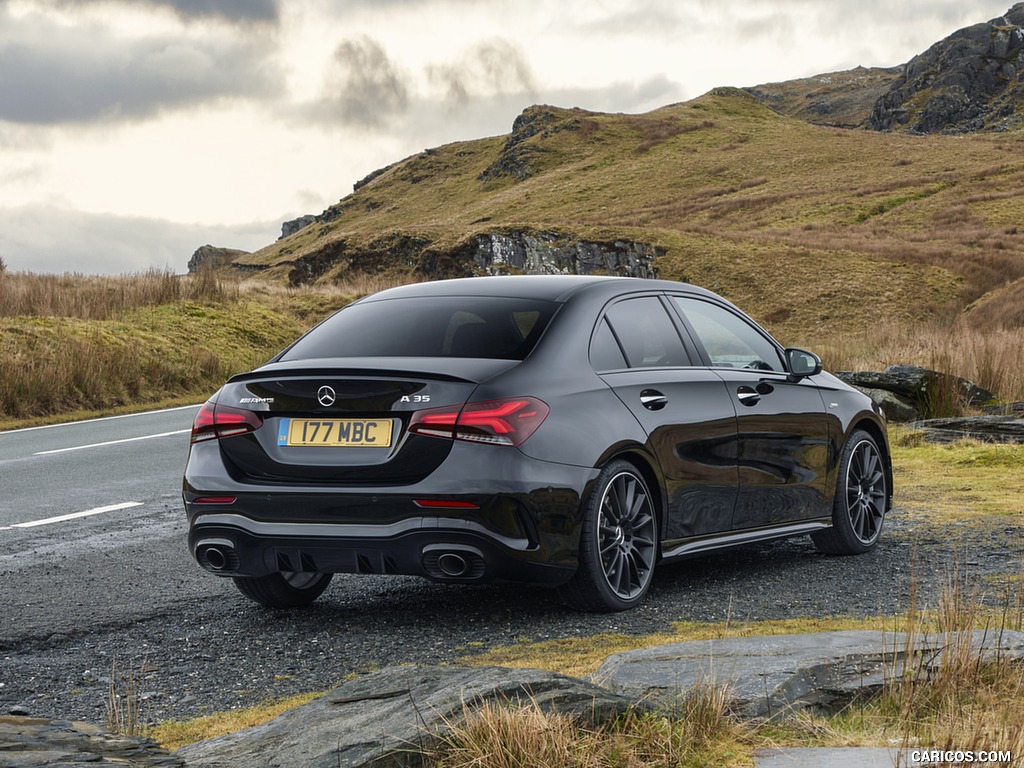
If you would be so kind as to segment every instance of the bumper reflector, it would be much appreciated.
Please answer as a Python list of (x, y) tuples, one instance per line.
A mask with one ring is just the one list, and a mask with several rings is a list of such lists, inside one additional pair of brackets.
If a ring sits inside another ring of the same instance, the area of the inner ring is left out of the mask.
[(439, 508), (462, 509), (479, 509), (479, 505), (471, 502), (457, 500), (435, 499), (415, 499), (413, 503), (422, 508)]

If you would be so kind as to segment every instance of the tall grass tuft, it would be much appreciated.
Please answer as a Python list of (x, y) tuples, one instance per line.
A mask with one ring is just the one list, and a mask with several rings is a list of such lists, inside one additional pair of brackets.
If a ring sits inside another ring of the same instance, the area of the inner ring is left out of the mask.
[(430, 764), (439, 768), (550, 768), (554, 766), (569, 768), (668, 768), (682, 765), (703, 766), (724, 766), (746, 764), (743, 760), (749, 752), (749, 732), (730, 717), (727, 706), (728, 691), (711, 686), (698, 686), (682, 700), (675, 712), (663, 714), (628, 712), (613, 723), (594, 727), (585, 726), (567, 714), (546, 712), (536, 701), (521, 703), (486, 701), (474, 706), (466, 705), (459, 722), (448, 722), (449, 731), (438, 748), (430, 755)]
[(130, 736), (142, 735), (143, 730), (142, 707), (142, 696), (135, 670), (126, 667), (118, 663), (116, 657), (112, 660), (110, 682), (108, 687), (107, 706), (107, 725), (111, 732)]
[[(983, 597), (976, 588), (969, 587), (965, 571), (955, 567), (947, 578), (934, 611), (919, 611), (914, 600), (908, 610), (904, 652), (906, 665), (901, 674), (892, 676), (881, 695), (877, 708), (895, 725), (904, 745), (924, 745), (938, 750), (1010, 751), (1018, 761), (1024, 754), (1024, 664), (997, 653), (983, 652), (972, 640), (974, 630), (981, 630), (990, 644), (997, 644), (1003, 632), (1021, 624), (1021, 596), (1007, 592), (1001, 612), (993, 612), (985, 607)], [(919, 634), (940, 633), (947, 639), (944, 647), (938, 655), (924, 655), (916, 645)]]

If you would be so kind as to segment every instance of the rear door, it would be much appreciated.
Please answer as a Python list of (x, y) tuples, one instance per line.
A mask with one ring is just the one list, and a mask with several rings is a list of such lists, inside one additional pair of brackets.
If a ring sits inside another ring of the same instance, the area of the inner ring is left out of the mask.
[(749, 320), (727, 306), (701, 298), (679, 295), (670, 299), (680, 311), (714, 374), (722, 381), (737, 412), (739, 492), (733, 523), (734, 529), (747, 529), (798, 521), (827, 515), (829, 506), (826, 485), (829, 455), (828, 425), (822, 396), (811, 377), (792, 381), (786, 371), (779, 346)]
[(694, 365), (697, 352), (682, 336), (661, 296), (651, 295), (622, 300), (609, 306), (595, 330), (591, 346), (591, 362), (597, 372), (635, 416), (648, 434), (648, 447), (657, 458), (665, 476), (669, 507), (661, 537), (666, 542), (730, 529), (737, 492), (736, 439), (736, 412), (722, 379), (701, 365)]

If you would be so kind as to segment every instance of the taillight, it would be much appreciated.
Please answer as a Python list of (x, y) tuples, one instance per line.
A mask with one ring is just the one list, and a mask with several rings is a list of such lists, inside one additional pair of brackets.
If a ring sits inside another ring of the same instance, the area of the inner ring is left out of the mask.
[(460, 440), (510, 446), (518, 446), (533, 434), (549, 413), (549, 407), (537, 398), (521, 397), (469, 403), (462, 406), (452, 406), (420, 410), (413, 415), (408, 428), (413, 433)]
[(209, 401), (202, 406), (195, 419), (191, 434), (191, 443), (217, 438), (223, 438), (255, 431), (263, 425), (263, 417), (255, 412), (223, 405), (217, 405)]

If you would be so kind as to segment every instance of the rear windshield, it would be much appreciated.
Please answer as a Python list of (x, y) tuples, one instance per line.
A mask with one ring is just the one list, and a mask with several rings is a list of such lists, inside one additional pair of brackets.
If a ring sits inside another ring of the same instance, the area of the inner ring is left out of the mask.
[(514, 298), (445, 296), (441, 297), (414, 297), (356, 303), (341, 310), (298, 340), (280, 359), (293, 360), (320, 358), (377, 356), (393, 357), (467, 357), (509, 359), (524, 359), (532, 349), (558, 306), (555, 302)]

